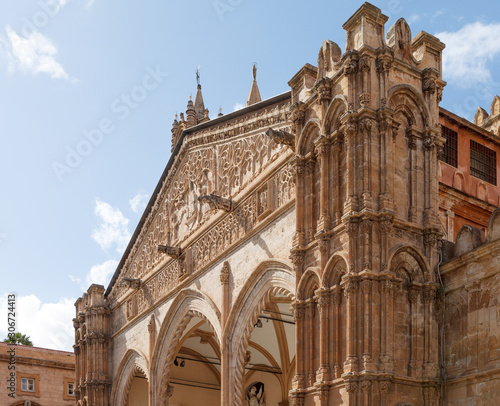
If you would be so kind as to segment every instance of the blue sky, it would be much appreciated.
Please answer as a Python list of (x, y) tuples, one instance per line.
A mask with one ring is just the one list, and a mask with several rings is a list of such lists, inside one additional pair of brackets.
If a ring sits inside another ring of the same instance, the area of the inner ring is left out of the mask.
[[(345, 33), (341, 26), (363, 2), (274, 0), (203, 0), (125, 2), (114, 0), (5, 0), (0, 6), (0, 242), (0, 314), (6, 314), (6, 293), (15, 292), (19, 299), (18, 329), (30, 336), (37, 346), (71, 350), (73, 303), (92, 282), (107, 283), (170, 156), (170, 129), (175, 113), (185, 111), (188, 98), (196, 92), (195, 71), (200, 68), (204, 100), (214, 118), (220, 106), (225, 114), (245, 104), (252, 80), (252, 63), (258, 63), (258, 81), (262, 99), (288, 91), (287, 81), (306, 63), (316, 64), (319, 49), (324, 39), (331, 39), (345, 49)], [(407, 18), (414, 37), (421, 29), (437, 36), (446, 44), (443, 78), (447, 81), (442, 106), (471, 120), (479, 104), (488, 111), (494, 95), (500, 92), (500, 4), (495, 1), (456, 2), (446, 1), (385, 0), (373, 3), (389, 16), (386, 31), (400, 17)], [(7, 324), (0, 320), (0, 337), (6, 336)]]

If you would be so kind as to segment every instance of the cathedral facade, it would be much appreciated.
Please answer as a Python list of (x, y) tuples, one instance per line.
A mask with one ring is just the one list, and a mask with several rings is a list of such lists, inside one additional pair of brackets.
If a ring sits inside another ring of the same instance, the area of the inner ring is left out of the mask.
[[(473, 179), (460, 155), (455, 166), (442, 159), (450, 153), (452, 133), (442, 132), (443, 125), (500, 153), (499, 137), (489, 130), (495, 116), (479, 110), (473, 125), (439, 107), (443, 89), (441, 54), (445, 45), (425, 31), (413, 37), (406, 21), (400, 18), (385, 34), (386, 16), (377, 8), (365, 2), (343, 26), (348, 36), (345, 53), (329, 39), (320, 46), (317, 67), (307, 64), (288, 82), (291, 91), (262, 101), (254, 78), (246, 108), (211, 119), (204, 107), (201, 88), (172, 127), (172, 155), (108, 288), (94, 284), (75, 304), (76, 397), (78, 406), (201, 405), (247, 406), (376, 405), (463, 405), (470, 398), (480, 405), (493, 404), (500, 385), (500, 344), (496, 340), (500, 318), (495, 298), (500, 251), (500, 214), (495, 212), (500, 194), (496, 179), (498, 164), (490, 156), (486, 171), (496, 177)], [(488, 344), (475, 363), (470, 362), (483, 342)], [(483, 283), (492, 293), (481, 300), (479, 293)], [(470, 339), (480, 329), (481, 337)]]

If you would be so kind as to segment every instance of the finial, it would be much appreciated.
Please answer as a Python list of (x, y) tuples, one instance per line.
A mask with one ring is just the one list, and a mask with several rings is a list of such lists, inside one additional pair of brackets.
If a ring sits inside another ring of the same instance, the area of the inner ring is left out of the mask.
[(192, 101), (192, 94), (190, 94), (189, 102), (190, 101)]
[(179, 114), (175, 113), (175, 118), (176, 122), (178, 118), (178, 115)]
[(223, 115), (222, 111), (222, 107), (220, 105), (219, 112), (218, 116), (222, 116)]
[(253, 65), (253, 75), (254, 81), (256, 80), (257, 70), (257, 65), (255, 62)]
[(196, 71), (196, 77), (197, 85), (200, 86), (200, 68), (199, 65)]

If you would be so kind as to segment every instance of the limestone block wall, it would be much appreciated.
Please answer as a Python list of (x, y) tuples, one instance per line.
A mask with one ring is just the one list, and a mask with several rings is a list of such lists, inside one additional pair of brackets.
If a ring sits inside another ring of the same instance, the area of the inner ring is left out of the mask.
[(444, 325), (442, 347), (446, 367), (444, 386), (447, 405), (491, 405), (498, 404), (498, 395), (500, 391), (500, 209), (497, 209), (491, 216), (485, 237), (481, 230), (466, 226), (459, 232), (455, 245), (455, 257), (440, 267), (445, 289)]

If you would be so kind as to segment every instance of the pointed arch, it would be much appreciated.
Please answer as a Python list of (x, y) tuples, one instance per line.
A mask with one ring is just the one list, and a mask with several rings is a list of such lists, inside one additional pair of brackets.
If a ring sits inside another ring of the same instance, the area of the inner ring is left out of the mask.
[(152, 394), (153, 398), (153, 404), (164, 405), (166, 401), (171, 367), (174, 358), (177, 351), (177, 347), (187, 325), (193, 317), (199, 317), (208, 323), (214, 332), (217, 343), (221, 346), (222, 336), (220, 311), (210, 298), (202, 292), (192, 289), (183, 289), (176, 297), (172, 303), (162, 323), (156, 342), (151, 363), (152, 376), (155, 381), (154, 387), (158, 389)]
[(306, 122), (300, 135), (299, 140), (297, 146), (297, 150), (298, 154), (304, 156), (308, 153), (313, 150), (313, 143), (315, 136), (315, 132), (317, 132), (316, 135), (320, 135), (321, 127), (321, 123), (319, 119), (315, 118), (312, 118)]
[(321, 285), (326, 288), (330, 288), (336, 285), (340, 285), (341, 279), (343, 275), (347, 272), (347, 261), (345, 257), (341, 254), (337, 253), (330, 258), (326, 264), (323, 276)]
[(320, 281), (319, 270), (316, 268), (308, 268), (304, 273), (301, 278), (297, 286), (297, 292), (296, 297), (300, 300), (311, 297), (313, 296), (315, 291), (321, 286)]
[(400, 270), (404, 268), (409, 274), (410, 281), (413, 282), (425, 283), (430, 282), (434, 282), (434, 277), (432, 272), (430, 272), (430, 266), (426, 258), (418, 251), (414, 247), (407, 245), (398, 245), (389, 251), (388, 263), (390, 264), (389, 268), (391, 273), (395, 275)]
[(412, 86), (404, 84), (400, 84), (390, 89), (388, 93), (389, 105), (390, 108), (397, 112), (401, 112), (406, 118), (414, 120), (414, 122), (409, 124), (414, 124), (419, 128), (425, 128), (427, 124), (432, 125), (430, 121), (431, 117), (430, 111), (422, 95)]
[(229, 316), (227, 325), (224, 331), (226, 350), (230, 357), (231, 370), (233, 374), (233, 388), (229, 388), (229, 405), (242, 406), (245, 360), (245, 354), (253, 328), (262, 310), (272, 295), (285, 295), (291, 297), (295, 294), (295, 275), (290, 264), (280, 260), (269, 260), (261, 263), (252, 274), (242, 289)]
[(126, 406), (128, 396), (134, 377), (138, 375), (144, 375), (148, 380), (149, 384), (151, 384), (149, 374), (149, 367), (145, 356), (138, 351), (129, 349), (125, 354), (121, 361), (117, 371), (116, 377), (114, 381), (111, 396), (111, 401), (110, 403), (116, 406)]
[(333, 98), (328, 107), (325, 116), (323, 127), (323, 131), (326, 133), (331, 133), (336, 126), (340, 127), (340, 120), (344, 113), (348, 111), (348, 103), (346, 98), (343, 94), (338, 94)]

